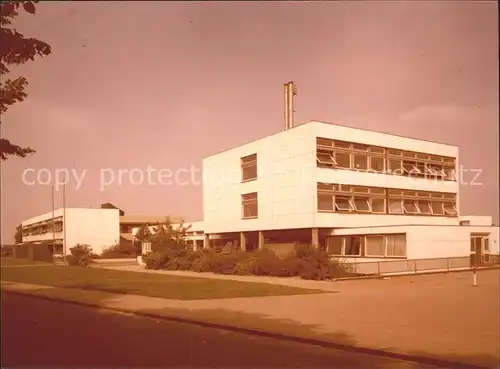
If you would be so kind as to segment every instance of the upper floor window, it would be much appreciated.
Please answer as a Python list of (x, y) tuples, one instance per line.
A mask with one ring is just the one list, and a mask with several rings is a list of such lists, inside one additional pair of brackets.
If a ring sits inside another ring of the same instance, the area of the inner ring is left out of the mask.
[(257, 179), (257, 154), (247, 156), (241, 158), (242, 182)]
[(323, 212), (363, 213), (380, 214), (421, 215), (434, 216), (457, 216), (458, 212), (456, 206), (456, 195), (452, 193), (440, 193), (424, 191), (418, 191), (398, 189), (390, 189), (375, 187), (369, 187), (340, 184), (317, 183), (317, 210)]
[(254, 193), (249, 193), (241, 195), (242, 201), (242, 218), (246, 219), (251, 218), (257, 218), (258, 216), (258, 196), (257, 192), (252, 192)]
[(323, 138), (317, 138), (316, 142), (317, 162), (317, 166), (323, 168), (336, 168), (347, 169), (414, 177), (442, 180), (456, 180), (455, 172), (456, 162), (455, 158), (394, 149), (329, 139)]

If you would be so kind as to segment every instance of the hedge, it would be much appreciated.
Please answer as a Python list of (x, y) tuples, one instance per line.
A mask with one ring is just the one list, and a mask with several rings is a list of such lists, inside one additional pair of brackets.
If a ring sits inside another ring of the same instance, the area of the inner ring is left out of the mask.
[(228, 254), (220, 254), (210, 249), (203, 249), (196, 251), (185, 249), (151, 253), (143, 257), (147, 269), (158, 269), (203, 272), (211, 272), (219, 274), (238, 275), (274, 276), (283, 277), (299, 277), (312, 280), (322, 280), (355, 275), (351, 266), (338, 260), (331, 260), (328, 254), (311, 246), (296, 246), (295, 251), (284, 257), (280, 258), (270, 250), (266, 249), (248, 252), (236, 252)]

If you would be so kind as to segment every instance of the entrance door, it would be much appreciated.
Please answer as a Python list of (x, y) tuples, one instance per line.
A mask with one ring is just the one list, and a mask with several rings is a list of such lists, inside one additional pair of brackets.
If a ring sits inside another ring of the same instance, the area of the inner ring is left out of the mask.
[(471, 267), (480, 265), (484, 264), (488, 262), (489, 250), (489, 234), (471, 234), (470, 239), (470, 250), (471, 254), (470, 257)]

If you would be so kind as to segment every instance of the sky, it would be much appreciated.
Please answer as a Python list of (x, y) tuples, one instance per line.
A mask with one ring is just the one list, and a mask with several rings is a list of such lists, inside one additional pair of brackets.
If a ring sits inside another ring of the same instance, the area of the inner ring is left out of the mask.
[[(16, 224), (25, 219), (51, 211), (51, 189), (57, 169), (66, 169), (82, 178), (80, 186), (74, 176), (68, 179), (66, 198), (67, 207), (97, 207), (109, 201), (129, 214), (181, 215), (190, 220), (202, 220), (202, 190), (199, 176), (189, 184), (140, 184), (138, 176), (129, 177), (131, 170), (201, 168), (201, 158), (283, 130), (283, 84), (293, 79), (297, 87), (295, 124), (316, 120), (458, 145), (460, 165), (472, 171), (464, 173), (464, 183), (460, 188), (460, 213), (464, 215), (491, 215), (498, 224), (499, 182), (498, 14), (496, 1), (403, 2), (140, 2), (43, 2), (37, 5), (37, 15), (22, 14), (14, 25), (24, 34), (50, 43), (52, 54), (11, 70), (11, 76), (25, 75), (29, 81), (27, 100), (10, 108), (3, 119), (2, 134), (14, 143), (35, 148), (37, 153), (24, 159), (14, 157), (2, 163), (1, 232), (3, 243), (12, 242)], [(56, 192), (56, 208), (62, 206), (62, 191)], [(101, 186), (103, 172), (109, 185)], [(40, 181), (32, 185), (38, 172)]]

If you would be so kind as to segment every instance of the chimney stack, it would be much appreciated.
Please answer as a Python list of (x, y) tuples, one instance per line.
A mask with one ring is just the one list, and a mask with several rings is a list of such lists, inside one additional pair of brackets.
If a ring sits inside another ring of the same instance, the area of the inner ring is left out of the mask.
[(294, 98), (297, 94), (297, 90), (295, 85), (292, 80), (284, 85), (284, 89), (285, 111), (285, 130), (287, 130), (294, 127)]

